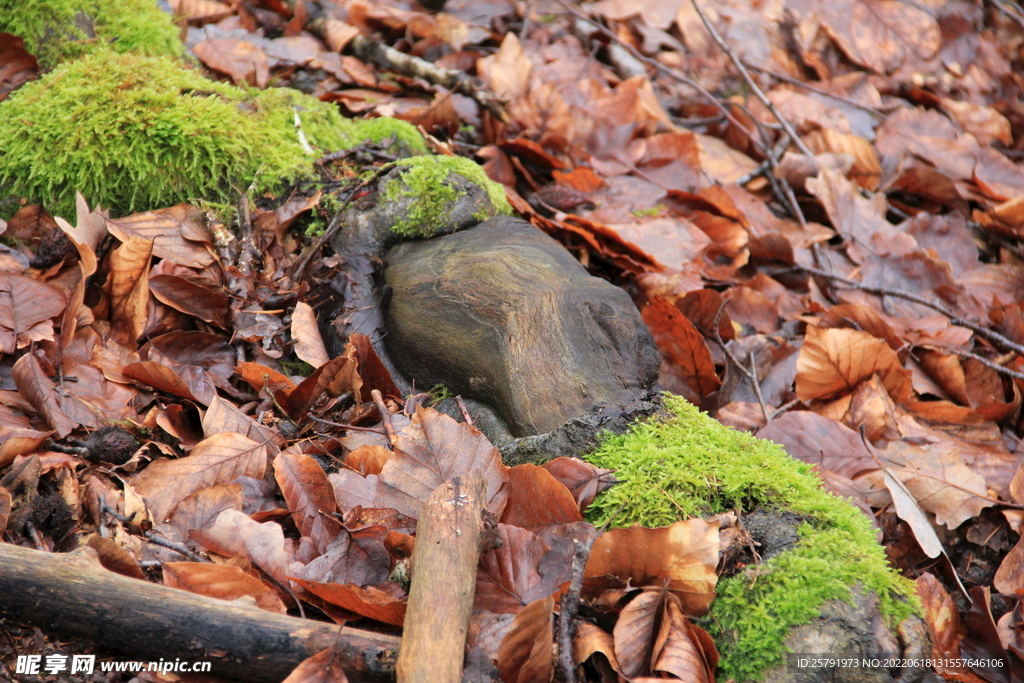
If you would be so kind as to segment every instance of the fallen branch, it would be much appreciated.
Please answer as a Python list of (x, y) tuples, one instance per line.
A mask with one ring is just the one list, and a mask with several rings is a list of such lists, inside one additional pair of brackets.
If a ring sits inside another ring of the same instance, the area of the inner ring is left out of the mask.
[(315, 621), (299, 619), (125, 577), (102, 568), (91, 548), (68, 554), (47, 553), (0, 542), (0, 616), (11, 621), (29, 624), (66, 637), (89, 640), (102, 649), (116, 650), (141, 660), (212, 661), (212, 675), (253, 683), (279, 683), (303, 660), (336, 644), (339, 658), (350, 683), (368, 683), (392, 680), (399, 640), (394, 637)]
[(421, 511), (417, 525), (416, 542), (412, 557), (412, 576), (401, 649), (396, 668), (398, 683), (461, 683), (465, 644), (473, 603), (487, 483), (481, 471), (475, 470), (464, 476), (450, 479), (433, 491)]

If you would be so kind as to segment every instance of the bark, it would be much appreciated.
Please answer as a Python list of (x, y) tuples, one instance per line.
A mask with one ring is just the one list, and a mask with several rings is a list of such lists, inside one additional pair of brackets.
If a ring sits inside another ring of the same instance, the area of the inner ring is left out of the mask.
[(137, 660), (175, 660), (213, 661), (211, 674), (251, 683), (280, 683), (303, 659), (335, 646), (349, 680), (354, 683), (392, 680), (399, 640), (395, 637), (314, 621), (294, 618), (125, 577), (102, 568), (91, 550), (56, 555), (0, 542), (0, 617), (65, 636), (93, 641), (100, 648), (120, 651)]
[(475, 471), (463, 477), (455, 477), (435, 489), (424, 506), (417, 524), (416, 543), (412, 558), (413, 569), (401, 649), (397, 664), (397, 683), (457, 683), (461, 681), (466, 636), (473, 604), (487, 483), (481, 472)]

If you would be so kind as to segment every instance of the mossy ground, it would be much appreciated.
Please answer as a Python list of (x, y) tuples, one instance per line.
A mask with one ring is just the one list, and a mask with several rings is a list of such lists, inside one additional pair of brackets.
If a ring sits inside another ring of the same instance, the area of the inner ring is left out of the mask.
[(178, 37), (179, 30), (171, 16), (159, 9), (152, 0), (16, 0), (0, 0), (0, 32), (8, 32), (23, 38), (28, 51), (35, 55), (44, 68), (49, 69), (64, 61), (78, 58), (95, 51), (110, 48), (119, 53), (134, 53), (153, 56), (184, 57), (185, 51)]
[[(405, 237), (419, 238), (432, 236), (441, 225), (447, 224), (448, 211), (459, 195), (459, 190), (448, 182), (449, 174), (455, 173), (485, 189), (496, 214), (510, 215), (512, 211), (501, 185), (491, 180), (480, 166), (466, 158), (454, 156), (421, 156), (398, 161), (397, 165), (404, 170), (400, 180), (393, 180), (386, 185), (381, 194), (382, 202), (394, 202), (405, 196), (413, 196), (418, 199), (411, 207), (406, 218), (392, 226), (392, 231)], [(482, 221), (491, 214), (479, 216)]]
[(778, 445), (723, 426), (681, 398), (668, 395), (664, 401), (672, 416), (640, 422), (627, 434), (608, 438), (587, 460), (600, 467), (613, 468), (623, 482), (597, 498), (587, 518), (597, 525), (605, 523), (625, 502), (626, 506), (613, 521), (615, 526), (663, 526), (691, 516), (704, 516), (728, 510), (749, 511), (761, 506), (799, 513), (811, 520), (803, 525), (798, 546), (771, 559), (751, 578), (741, 574), (720, 581), (711, 609), (709, 629), (723, 654), (721, 666), (726, 677), (742, 681), (755, 680), (767, 668), (781, 663), (785, 652), (784, 640), (791, 629), (818, 616), (823, 602), (834, 599), (850, 599), (852, 586), (859, 583), (878, 594), (883, 614), (894, 624), (912, 614), (916, 610), (912, 584), (891, 570), (866, 516), (851, 504), (827, 492), (809, 466), (793, 459)]
[[(4, 194), (41, 202), (52, 214), (74, 217), (74, 191), (80, 191), (92, 205), (99, 204), (120, 215), (197, 199), (232, 202), (240, 191), (279, 191), (290, 181), (313, 176), (312, 162), (320, 153), (349, 148), (367, 139), (377, 142), (392, 137), (405, 153), (426, 151), (421, 137), (410, 124), (392, 119), (359, 121), (344, 119), (333, 106), (287, 88), (253, 92), (207, 79), (170, 58), (117, 53), (106, 49), (58, 67), (39, 80), (25, 85), (0, 105), (0, 189)], [(294, 112), (298, 111), (302, 133), (316, 150), (312, 156), (302, 148)]]

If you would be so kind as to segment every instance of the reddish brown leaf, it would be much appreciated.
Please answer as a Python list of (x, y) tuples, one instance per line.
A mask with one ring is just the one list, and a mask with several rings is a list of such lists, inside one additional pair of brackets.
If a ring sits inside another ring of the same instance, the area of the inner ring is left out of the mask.
[(582, 516), (570, 491), (547, 470), (532, 464), (523, 464), (508, 469), (508, 500), (501, 518), (502, 523), (526, 528), (549, 524), (561, 524), (582, 521)]
[(552, 651), (553, 629), (552, 612), (555, 598), (550, 596), (534, 601), (517, 614), (499, 647), (497, 665), (504, 683), (550, 683), (553, 673), (553, 655)]
[(147, 318), (147, 306), (149, 294), (148, 283), (148, 273), (153, 245), (151, 241), (138, 237), (128, 236), (127, 241), (123, 242), (110, 256), (110, 273), (108, 281), (108, 287), (110, 295), (111, 321), (112, 334), (115, 340), (126, 346), (133, 346), (145, 329)]
[(155, 389), (199, 403), (206, 403), (193, 395), (190, 388), (174, 370), (153, 361), (144, 361), (127, 365), (122, 368), (122, 372), (126, 378), (138, 381)]
[(157, 300), (177, 310), (205, 321), (225, 330), (230, 328), (229, 298), (221, 289), (202, 284), (174, 275), (152, 275), (149, 280), (149, 288)]
[(65, 296), (58, 289), (24, 276), (11, 273), (0, 273), (0, 354), (9, 354), (34, 342), (54, 339), (54, 331), (51, 319), (61, 313), (65, 306)]
[(721, 383), (716, 374), (710, 352), (702, 336), (688, 319), (674, 306), (660, 296), (655, 296), (648, 305), (643, 308), (642, 315), (662, 353), (662, 368), (660, 380), (665, 388), (680, 394), (697, 404), (720, 387)]
[(362, 587), (350, 584), (321, 583), (296, 579), (297, 584), (326, 601), (350, 611), (381, 622), (398, 626), (403, 624), (407, 605), (405, 593), (395, 584), (388, 582), (375, 586)]
[(0, 33), (0, 101), (6, 99), (10, 93), (26, 82), (38, 78), (39, 66), (35, 57), (25, 50), (23, 39), (10, 33)]
[(229, 76), (237, 83), (243, 83), (261, 88), (266, 87), (269, 76), (269, 60), (263, 49), (250, 42), (232, 38), (206, 38), (193, 48), (196, 55), (209, 68)]
[(894, 351), (882, 340), (862, 331), (846, 329), (825, 329), (809, 326), (797, 363), (796, 386), (797, 396), (804, 401), (830, 398), (851, 390), (861, 381), (868, 378), (874, 373), (878, 373), (886, 389), (897, 399), (909, 396), (910, 373), (903, 369)]
[(169, 208), (135, 214), (123, 218), (107, 220), (107, 229), (118, 239), (125, 243), (132, 235), (153, 241), (153, 256), (164, 258), (183, 266), (202, 268), (212, 263), (214, 259), (204, 243), (212, 241), (205, 226), (202, 211), (188, 204), (179, 204)]
[(19, 455), (25, 455), (37, 449), (54, 431), (48, 431), (44, 432), (22, 427), (4, 425), (0, 427), (0, 468), (6, 467)]
[(390, 449), (379, 445), (365, 445), (357, 448), (349, 453), (345, 459), (345, 466), (364, 476), (379, 474), (385, 464), (394, 454)]
[(14, 364), (12, 375), (20, 393), (45, 419), (47, 423), (57, 434), (60, 439), (67, 436), (79, 423), (64, 412), (64, 405), (67, 401), (67, 397), (57, 391), (57, 385), (46, 376), (34, 354), (25, 354)]
[(165, 585), (198, 594), (230, 601), (245, 596), (252, 596), (260, 609), (284, 614), (287, 610), (275, 591), (258, 579), (233, 566), (198, 562), (166, 562), (162, 566)]
[(263, 477), (267, 462), (267, 447), (239, 434), (221, 433), (210, 437), (197, 444), (189, 456), (175, 460), (157, 459), (133, 478), (133, 484), (146, 501), (155, 521), (164, 521), (184, 498), (206, 487), (228, 484), (241, 476), (259, 479)]
[(243, 506), (242, 486), (237, 483), (219, 485), (203, 488), (186, 497), (177, 505), (168, 522), (179, 530), (183, 537), (188, 537), (188, 533), (193, 529), (204, 530), (212, 526), (221, 512), (228, 509), (242, 510)]
[(478, 565), (474, 609), (481, 609), (496, 613), (516, 613), (531, 602), (550, 595), (560, 588), (570, 578), (572, 545), (571, 539), (557, 539), (558, 545), (553, 548), (539, 536), (523, 528), (500, 524), (497, 529), (503, 546), (483, 554)]
[(652, 673), (652, 662), (658, 625), (667, 600), (671, 600), (671, 595), (662, 589), (652, 588), (640, 592), (621, 612), (613, 632), (616, 656), (623, 675), (631, 678)]
[(256, 565), (280, 585), (287, 586), (287, 578), (300, 566), (293, 562), (293, 550), (291, 541), (285, 538), (282, 527), (276, 522), (258, 523), (240, 511), (228, 509), (220, 513), (214, 524), (206, 530), (192, 530), (189, 536), (210, 551), (227, 557), (240, 556)]
[(147, 577), (133, 556), (123, 547), (111, 539), (92, 534), (85, 542), (89, 547), (96, 551), (99, 560), (103, 567), (113, 572), (136, 579), (146, 580)]
[(282, 683), (347, 683), (348, 679), (343, 671), (341, 659), (335, 649), (325, 649), (300, 663)]
[(0, 535), (6, 530), (7, 525), (12, 509), (12, 494), (4, 487), (0, 487)]
[(323, 552), (340, 530), (340, 523), (329, 515), (337, 511), (334, 493), (326, 474), (317, 461), (293, 446), (278, 454), (273, 463), (275, 476), (296, 525), (302, 535), (310, 538), (319, 553)]
[(598, 494), (610, 488), (618, 481), (614, 476), (612, 470), (597, 467), (577, 458), (560, 457), (541, 465), (568, 489), (576, 501), (579, 510), (583, 512)]
[(394, 448), (394, 456), (384, 464), (379, 477), (374, 507), (393, 508), (411, 517), (418, 517), (418, 512), (434, 489), (448, 479), (476, 470), (483, 471), (487, 481), (487, 509), (498, 515), (504, 509), (508, 496), (508, 474), (497, 449), (476, 429), (429, 408), (418, 407), (410, 425), (401, 430)]

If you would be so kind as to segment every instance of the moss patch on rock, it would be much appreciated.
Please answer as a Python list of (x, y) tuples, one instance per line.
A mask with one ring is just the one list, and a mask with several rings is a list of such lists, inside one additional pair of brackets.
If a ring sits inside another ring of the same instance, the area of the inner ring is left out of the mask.
[(858, 583), (878, 594), (882, 613), (894, 625), (918, 610), (912, 583), (889, 568), (883, 549), (877, 542), (869, 520), (858, 508), (826, 491), (808, 464), (793, 460), (779, 445), (724, 426), (682, 399), (668, 394), (664, 402), (671, 416), (642, 421), (625, 435), (609, 437), (587, 460), (598, 466), (616, 469), (616, 476), (625, 481), (597, 498), (587, 518), (596, 525), (604, 524), (624, 502), (626, 506), (612, 522), (617, 526), (663, 526), (691, 516), (704, 516), (728, 510), (750, 511), (760, 506), (798, 513), (809, 520), (800, 528), (801, 539), (795, 549), (781, 553), (757, 568), (756, 579), (741, 574), (722, 580), (711, 608), (709, 629), (723, 655), (721, 666), (726, 677), (742, 681), (755, 680), (765, 670), (782, 662), (785, 652), (784, 640), (792, 628), (816, 618), (824, 601), (851, 599), (851, 588)]
[[(39, 80), (25, 85), (0, 105), (0, 198), (14, 196), (41, 202), (53, 214), (74, 217), (74, 191), (81, 191), (88, 201), (122, 215), (190, 200), (233, 201), (239, 190), (276, 191), (290, 181), (313, 176), (312, 162), (323, 152), (349, 148), (367, 139), (377, 142), (392, 137), (398, 152), (415, 153), (426, 151), (421, 137), (409, 123), (391, 120), (349, 121), (332, 106), (288, 88), (253, 91), (209, 80), (169, 58), (115, 53), (106, 49), (57, 68)], [(319, 151), (309, 154), (303, 147), (294, 119), (297, 110), (303, 135)]]
[(185, 52), (178, 36), (179, 30), (169, 15), (159, 9), (153, 0), (16, 0), (0, 0), (0, 31), (14, 34), (24, 39), (27, 50), (35, 55), (44, 68), (49, 69), (64, 61), (78, 58), (95, 51), (110, 48), (117, 52), (183, 57)]
[(421, 156), (398, 161), (397, 166), (403, 171), (399, 179), (388, 182), (381, 192), (381, 199), (385, 204), (396, 203), (407, 197), (415, 198), (404, 218), (395, 222), (391, 228), (392, 232), (407, 238), (423, 238), (432, 236), (450, 223), (451, 208), (464, 192), (451, 181), (451, 174), (459, 175), (471, 183), (485, 190), (493, 211), (483, 211), (476, 218), (481, 221), (494, 215), (511, 215), (512, 211), (501, 185), (491, 180), (479, 165), (466, 158), (454, 156)]

